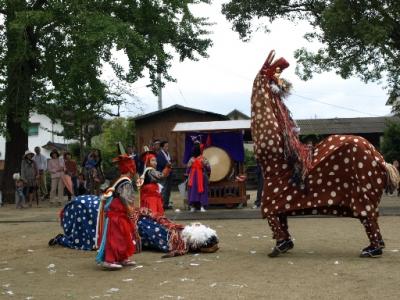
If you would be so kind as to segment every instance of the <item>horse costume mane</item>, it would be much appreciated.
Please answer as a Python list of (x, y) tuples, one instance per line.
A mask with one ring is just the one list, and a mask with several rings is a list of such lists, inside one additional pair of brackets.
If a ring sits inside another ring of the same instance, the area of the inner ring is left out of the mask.
[(311, 162), (310, 149), (305, 145), (301, 143), (298, 136), (299, 128), (291, 116), (291, 114), (282, 100), (282, 98), (289, 97), (292, 86), (289, 82), (280, 78), (281, 84), (279, 84), (279, 80), (275, 77), (277, 67), (280, 72), (289, 67), (289, 63), (284, 58), (280, 58), (274, 61), (275, 51), (272, 50), (260, 71), (271, 83), (271, 97), (275, 98), (277, 109), (277, 113), (276, 115), (278, 122), (282, 127), (282, 131), (284, 142), (284, 155), (290, 166), (293, 170), (293, 180), (297, 183), (303, 183), (308, 171), (311, 167)]

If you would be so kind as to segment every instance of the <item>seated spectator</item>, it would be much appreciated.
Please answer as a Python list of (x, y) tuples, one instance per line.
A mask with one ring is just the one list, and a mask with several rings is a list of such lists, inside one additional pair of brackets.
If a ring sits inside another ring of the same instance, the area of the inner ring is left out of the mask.
[(78, 177), (78, 181), (77, 196), (83, 195), (87, 194), (86, 182), (84, 174), (80, 173)]

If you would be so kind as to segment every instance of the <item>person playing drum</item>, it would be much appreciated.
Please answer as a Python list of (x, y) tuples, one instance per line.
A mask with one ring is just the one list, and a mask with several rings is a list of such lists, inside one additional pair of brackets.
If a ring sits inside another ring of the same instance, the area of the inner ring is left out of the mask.
[(203, 157), (202, 152), (202, 146), (199, 142), (195, 142), (193, 148), (192, 152), (192, 156), (189, 161), (187, 165), (187, 169), (186, 173), (188, 176), (188, 200), (191, 212), (195, 212), (196, 208), (200, 207), (200, 212), (206, 212), (205, 208), (208, 204), (208, 177), (211, 171), (210, 165), (207, 159)]

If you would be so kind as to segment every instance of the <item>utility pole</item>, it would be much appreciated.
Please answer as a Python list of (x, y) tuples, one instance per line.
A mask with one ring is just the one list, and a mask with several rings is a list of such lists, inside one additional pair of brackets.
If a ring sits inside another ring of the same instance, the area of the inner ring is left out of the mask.
[(161, 73), (162, 72), (158, 73), (158, 110), (161, 110), (162, 108), (162, 90), (161, 77)]

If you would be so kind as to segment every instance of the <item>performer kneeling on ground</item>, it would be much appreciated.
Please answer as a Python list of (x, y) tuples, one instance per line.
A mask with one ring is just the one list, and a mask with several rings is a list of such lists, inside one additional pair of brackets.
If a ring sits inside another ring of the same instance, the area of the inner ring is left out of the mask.
[[(155, 250), (165, 253), (164, 258), (177, 256), (186, 254), (188, 252), (204, 252), (211, 253), (217, 251), (219, 240), (215, 230), (199, 223), (184, 225), (176, 223), (158, 214), (153, 214), (148, 208), (135, 208), (132, 213), (136, 231), (141, 236), (137, 240), (135, 253), (139, 252), (141, 248)], [(59, 245), (67, 248), (83, 250), (95, 250), (96, 217), (100, 198), (95, 195), (83, 195), (75, 198), (65, 206), (60, 215), (62, 228), (64, 233), (56, 236), (49, 241), (49, 246)]]
[(162, 172), (156, 171), (157, 164), (156, 153), (152, 151), (147, 151), (141, 155), (144, 162), (145, 166), (144, 172), (140, 178), (140, 208), (144, 207), (150, 209), (153, 214), (164, 215), (163, 202), (161, 195), (161, 186), (159, 183), (162, 179), (168, 176), (171, 170), (171, 166), (167, 165)]
[(134, 215), (134, 190), (131, 181), (136, 172), (134, 161), (129, 156), (124, 154), (113, 160), (114, 162), (118, 163), (121, 175), (117, 180), (102, 196), (98, 214), (96, 238), (96, 244), (98, 251), (96, 258), (97, 263), (108, 269), (120, 269), (124, 266), (135, 265), (128, 258), (134, 254), (136, 245), (135, 241), (137, 233), (135, 226)]

